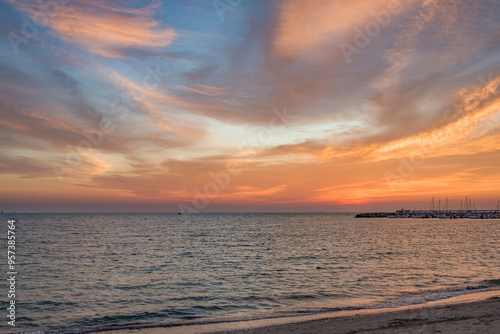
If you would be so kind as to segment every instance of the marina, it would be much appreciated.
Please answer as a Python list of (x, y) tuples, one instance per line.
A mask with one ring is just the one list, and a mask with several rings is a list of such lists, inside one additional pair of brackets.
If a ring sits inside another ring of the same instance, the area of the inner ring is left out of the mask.
[(435, 205), (434, 198), (432, 198), (430, 210), (410, 210), (406, 209), (397, 210), (394, 212), (374, 212), (360, 213), (355, 216), (357, 218), (405, 218), (424, 219), (428, 218), (451, 219), (500, 219), (500, 201), (497, 202), (497, 207), (493, 210), (475, 210), (475, 204), (470, 200), (472, 199), (466, 197), (465, 204), (461, 202), (458, 210), (452, 210), (448, 209), (448, 198), (446, 198), (444, 209), (441, 211), (441, 200), (438, 201), (438, 208), (435, 210)]
[(470, 211), (448, 210), (437, 211), (427, 210), (406, 210), (402, 209), (394, 212), (374, 212), (360, 213), (355, 216), (357, 218), (407, 218), (424, 219), (428, 218), (451, 219), (500, 219), (500, 212), (497, 210), (478, 210)]

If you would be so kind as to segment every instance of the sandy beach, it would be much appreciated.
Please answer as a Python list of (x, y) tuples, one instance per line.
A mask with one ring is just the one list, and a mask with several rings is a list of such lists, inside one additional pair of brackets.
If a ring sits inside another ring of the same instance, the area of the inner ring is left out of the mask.
[(411, 334), (424, 333), (500, 333), (500, 291), (489, 291), (453, 297), (448, 299), (431, 302), (422, 305), (413, 305), (396, 308), (378, 309), (358, 311), (347, 311), (293, 318), (268, 319), (248, 321), (174, 327), (162, 327), (112, 331), (106, 333), (121, 334), (161, 334), (214, 333), (223, 334), (250, 333), (254, 334), (273, 333), (326, 333), (372, 333), (376, 334), (387, 333), (407, 333)]
[(279, 333), (370, 333), (461, 333), (500, 333), (500, 298), (493, 298), (486, 301), (429, 308), (423, 308), (394, 312), (361, 315), (355, 316), (305, 321), (305, 322), (248, 329), (218, 332), (219, 333)]
[(411, 333), (500, 333), (500, 291), (490, 291), (454, 297), (449, 299), (432, 302), (421, 305), (406, 306), (398, 308), (357, 311), (349, 311), (295, 318), (268, 319), (253, 321), (187, 326), (111, 331), (115, 334), (141, 334), (146, 333), (157, 334), (216, 333), (220, 334), (253, 333), (257, 334), (266, 333), (339, 333)]

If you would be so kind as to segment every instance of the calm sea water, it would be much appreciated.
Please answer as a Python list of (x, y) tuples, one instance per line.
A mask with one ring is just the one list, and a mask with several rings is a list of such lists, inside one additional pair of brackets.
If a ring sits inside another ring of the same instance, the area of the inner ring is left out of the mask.
[[(15, 331), (7, 325), (7, 282), (2, 293), (3, 322), (0, 327), (3, 332), (49, 330), (62, 331), (95, 330), (114, 327), (132, 328), (157, 324), (184, 324), (284, 316), (349, 309), (371, 308), (419, 303), (484, 289), (500, 289), (500, 220), (366, 219), (354, 219), (354, 214), (203, 214), (189, 215), (163, 214), (4, 214), (0, 216), (5, 221), (1, 226), (2, 253), (6, 254), (7, 219), (16, 218), (17, 287), (16, 296), (17, 315)], [(0, 266), (3, 277), (7, 278), (6, 255)]]

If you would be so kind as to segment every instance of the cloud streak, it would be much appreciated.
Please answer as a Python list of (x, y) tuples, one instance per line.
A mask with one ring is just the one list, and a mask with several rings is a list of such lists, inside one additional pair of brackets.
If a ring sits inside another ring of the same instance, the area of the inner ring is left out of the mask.
[(37, 3), (30, 1), (10, 1), (31, 17), (37, 17), (45, 14), (46, 25), (60, 38), (73, 44), (79, 45), (88, 52), (108, 58), (128, 58), (127, 54), (122, 50), (133, 49), (156, 49), (164, 47), (172, 43), (177, 34), (173, 28), (161, 27), (159, 22), (151, 17), (161, 4), (158, 0), (143, 8), (133, 9), (124, 7), (117, 1), (104, 2), (100, 1), (73, 1), (63, 4), (47, 7), (42, 3)]

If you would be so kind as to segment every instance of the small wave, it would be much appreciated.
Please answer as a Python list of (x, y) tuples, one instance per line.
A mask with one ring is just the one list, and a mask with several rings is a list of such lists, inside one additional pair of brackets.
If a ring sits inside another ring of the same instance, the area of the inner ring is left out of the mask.
[(315, 299), (321, 296), (316, 295), (308, 294), (307, 294), (291, 294), (293, 295), (288, 295), (283, 298), (283, 299), (288, 300), (308, 300)]
[(44, 306), (48, 305), (57, 306), (63, 306), (74, 305), (74, 303), (72, 302), (63, 302), (55, 301), (46, 300), (38, 302), (38, 305), (42, 305)]
[(437, 290), (432, 290), (420, 292), (404, 296), (400, 298), (392, 300), (379, 304), (374, 308), (380, 308), (391, 307), (389, 308), (413, 305), (424, 304), (428, 302), (441, 300), (463, 295), (472, 294), (484, 290), (495, 288), (500, 286), (500, 279), (493, 279), (489, 280), (484, 280), (475, 285), (453, 288), (448, 288)]
[(478, 285), (472, 286), (467, 286), (466, 290), (473, 290), (489, 288), (500, 286), (500, 279), (488, 279), (490, 280), (485, 280), (481, 281)]
[(138, 285), (120, 286), (116, 286), (110, 285), (109, 287), (113, 289), (122, 290), (140, 290), (148, 287), (151, 286), (147, 284), (145, 285)]
[(249, 295), (251, 296), (247, 296), (239, 298), (240, 300), (245, 301), (249, 301), (264, 302), (268, 302), (277, 303), (277, 300), (272, 297), (268, 296), (263, 296)]

